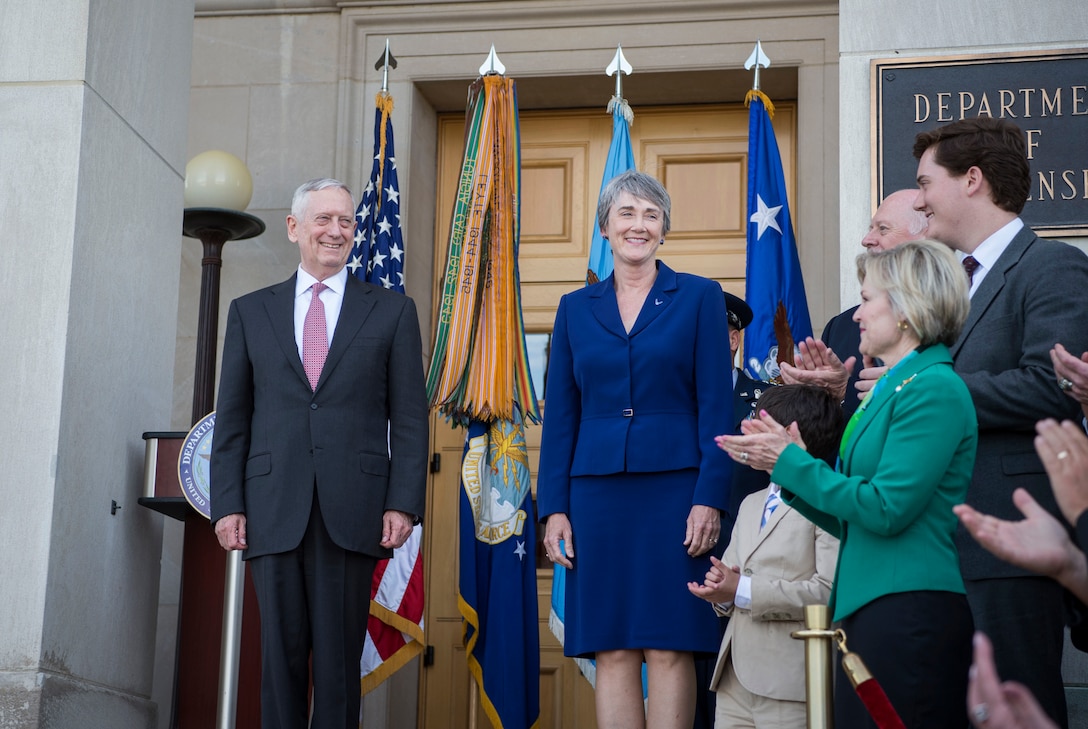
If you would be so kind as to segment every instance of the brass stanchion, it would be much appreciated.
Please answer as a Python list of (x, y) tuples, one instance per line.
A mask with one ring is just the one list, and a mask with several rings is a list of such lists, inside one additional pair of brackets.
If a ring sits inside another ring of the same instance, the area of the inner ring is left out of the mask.
[(836, 636), (836, 631), (831, 630), (829, 610), (826, 605), (809, 605), (804, 607), (805, 629), (791, 632), (791, 637), (805, 640), (806, 710), (808, 729), (833, 729), (833, 690), (832, 639)]

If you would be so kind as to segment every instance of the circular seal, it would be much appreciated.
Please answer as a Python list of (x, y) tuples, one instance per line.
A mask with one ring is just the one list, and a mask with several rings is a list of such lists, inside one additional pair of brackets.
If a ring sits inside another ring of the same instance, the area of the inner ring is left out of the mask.
[(198, 513), (210, 520), (210, 458), (215, 418), (214, 410), (196, 423), (183, 441), (178, 460), (178, 476), (182, 492), (189, 503)]

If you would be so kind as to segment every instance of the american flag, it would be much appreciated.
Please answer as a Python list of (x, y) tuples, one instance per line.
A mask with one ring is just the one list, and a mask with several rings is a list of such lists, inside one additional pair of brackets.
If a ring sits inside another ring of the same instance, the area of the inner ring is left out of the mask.
[(388, 96), (388, 112), (383, 105), (383, 98), (379, 95), (375, 124), (375, 154), (371, 175), (356, 212), (356, 233), (348, 267), (351, 273), (364, 280), (404, 294), (403, 257), (404, 252), (400, 216), (400, 197), (396, 166), (391, 118), (392, 98)]
[[(361, 665), (361, 687), (364, 694), (378, 685), (422, 651), (424, 591), (421, 552), (421, 525), (416, 525), (408, 541), (390, 559), (378, 562), (372, 583), (370, 614)], [(404, 294), (403, 259), (403, 242), (399, 211), (400, 206), (391, 117), (393, 98), (384, 92), (378, 94), (374, 128), (375, 154), (371, 175), (356, 212), (357, 229), (348, 267), (352, 274), (366, 281)]]

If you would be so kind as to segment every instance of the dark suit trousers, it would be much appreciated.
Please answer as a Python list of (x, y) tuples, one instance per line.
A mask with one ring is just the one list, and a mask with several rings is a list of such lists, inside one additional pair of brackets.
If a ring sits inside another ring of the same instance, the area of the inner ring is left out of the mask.
[(1014, 577), (979, 580), (964, 580), (977, 629), (987, 634), (993, 644), (996, 667), (1001, 680), (1015, 680), (1027, 686), (1037, 698), (1044, 711), (1062, 728), (1069, 726), (1061, 668), (1064, 639), (1065, 615), (1063, 589), (1057, 582), (1045, 577)]
[[(261, 708), (263, 729), (358, 729), (360, 708), (360, 662), (368, 616), (371, 580), (377, 561), (372, 557), (344, 550), (332, 542), (322, 519), (315, 489), (310, 519), (301, 545), (293, 551), (249, 559), (260, 613), (262, 658)], [(309, 720), (308, 684), (311, 652), (314, 688), (312, 725)]]

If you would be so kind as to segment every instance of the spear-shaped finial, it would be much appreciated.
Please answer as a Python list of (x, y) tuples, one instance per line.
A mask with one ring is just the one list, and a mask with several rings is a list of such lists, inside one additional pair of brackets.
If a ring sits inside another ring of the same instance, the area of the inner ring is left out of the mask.
[(622, 46), (618, 44), (616, 52), (612, 60), (605, 70), (607, 76), (615, 76), (616, 82), (615, 95), (610, 99), (607, 110), (611, 114), (618, 104), (621, 108), (623, 114), (629, 125), (633, 122), (633, 113), (622, 94), (622, 75), (631, 75), (633, 68), (623, 55)]
[(395, 69), (397, 66), (397, 61), (390, 51), (389, 39), (387, 38), (385, 42), (385, 47), (382, 54), (374, 65), (375, 70), (383, 70), (382, 86), (381, 91), (388, 93), (388, 78), (390, 68)]
[(496, 53), (494, 45), (492, 44), (490, 51), (484, 63), (479, 70), (480, 76), (496, 74), (504, 76), (506, 69), (499, 59)]
[(771, 64), (770, 60), (762, 50), (761, 43), (757, 38), (757, 42), (752, 53), (745, 62), (745, 68), (750, 70), (755, 67), (753, 86), (753, 90), (760, 90), (759, 71), (760, 67), (769, 67)]
[(761, 99), (768, 114), (772, 119), (774, 114), (774, 106), (769, 97), (760, 90), (760, 83), (759, 79), (761, 66), (765, 68), (769, 67), (771, 64), (770, 60), (763, 51), (760, 41), (757, 38), (757, 42), (753, 51), (745, 63), (745, 68), (750, 70), (755, 67), (753, 86), (747, 93), (745, 99), (746, 106), (750, 104), (752, 99), (757, 97)]

